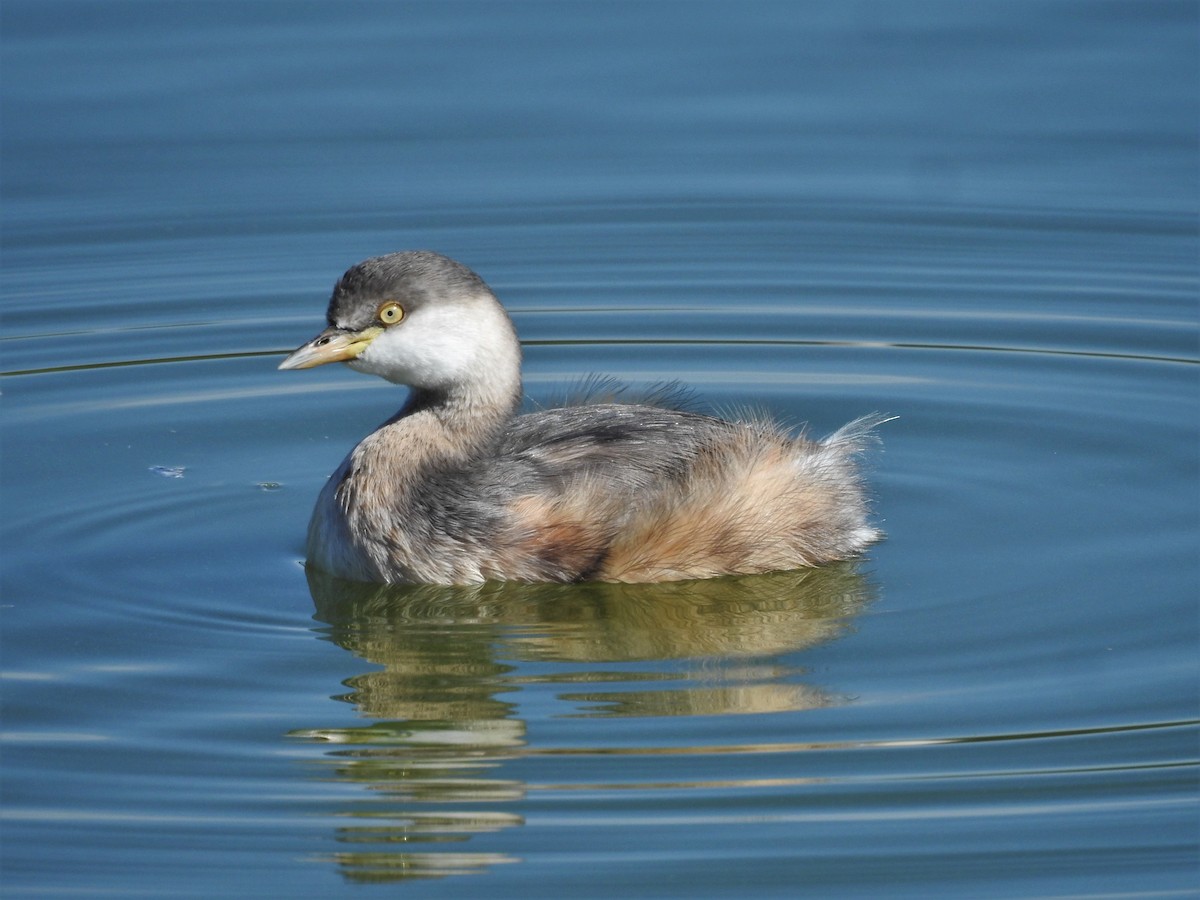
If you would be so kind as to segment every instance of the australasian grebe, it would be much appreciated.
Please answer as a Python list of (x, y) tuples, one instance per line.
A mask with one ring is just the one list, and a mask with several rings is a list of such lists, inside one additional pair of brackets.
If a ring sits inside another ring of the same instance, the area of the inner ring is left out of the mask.
[(870, 524), (855, 458), (872, 439), (871, 429), (883, 419), (873, 415), (852, 422), (822, 441), (790, 436), (774, 422), (730, 421), (657, 405), (603, 402), (516, 414), (522, 399), (520, 346), (512, 322), (482, 278), (446, 256), (424, 251), (397, 253), (366, 260), (348, 270), (335, 286), (327, 312), (328, 328), (286, 357), (279, 369), (302, 369), (336, 361), (412, 389), (405, 406), (343, 459), (321, 492), (309, 525), (307, 551), (310, 564), (345, 579), (374, 582), (474, 583), (487, 580), (648, 582), (758, 573), (811, 566), (856, 555), (880, 535)]

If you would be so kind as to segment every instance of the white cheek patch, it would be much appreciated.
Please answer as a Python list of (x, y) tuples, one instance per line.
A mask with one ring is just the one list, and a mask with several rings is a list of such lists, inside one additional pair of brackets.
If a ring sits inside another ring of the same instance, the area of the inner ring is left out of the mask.
[(383, 377), (391, 381), (416, 387), (436, 388), (486, 377), (518, 364), (511, 327), (506, 317), (489, 303), (441, 304), (424, 307), (400, 324), (387, 328), (350, 366), (354, 369)]

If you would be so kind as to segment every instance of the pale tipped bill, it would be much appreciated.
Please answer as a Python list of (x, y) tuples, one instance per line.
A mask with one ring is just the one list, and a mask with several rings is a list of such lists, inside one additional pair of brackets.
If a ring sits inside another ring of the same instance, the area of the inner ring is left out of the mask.
[(310, 341), (298, 348), (282, 361), (277, 369), (284, 370), (309, 368), (329, 363), (349, 361), (361, 354), (378, 335), (382, 333), (383, 328), (374, 326), (355, 332), (331, 325)]

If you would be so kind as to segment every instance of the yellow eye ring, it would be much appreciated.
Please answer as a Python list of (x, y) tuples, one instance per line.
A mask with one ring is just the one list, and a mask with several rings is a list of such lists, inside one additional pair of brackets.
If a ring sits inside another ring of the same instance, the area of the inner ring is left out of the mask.
[(397, 302), (393, 301), (389, 301), (382, 304), (377, 311), (377, 318), (383, 325), (392, 325), (400, 322), (403, 318), (405, 313), (403, 307)]

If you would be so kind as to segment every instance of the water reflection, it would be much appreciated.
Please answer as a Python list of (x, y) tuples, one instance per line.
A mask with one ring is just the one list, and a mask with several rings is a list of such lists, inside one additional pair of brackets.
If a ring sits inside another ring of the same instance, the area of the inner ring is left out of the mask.
[(352, 823), (338, 829), (337, 840), (349, 847), (334, 857), (344, 876), (354, 881), (386, 881), (479, 871), (519, 859), (510, 853), (453, 851), (447, 846), (524, 823), (512, 807), (526, 795), (527, 783), (501, 771), (511, 761), (539, 753), (517, 704), (522, 692), (552, 691), (564, 717), (723, 715), (803, 710), (839, 702), (828, 690), (794, 681), (799, 671), (780, 656), (837, 637), (869, 599), (870, 583), (852, 563), (827, 568), (745, 578), (652, 585), (524, 585), (495, 583), (464, 588), (366, 585), (340, 581), (310, 570), (309, 581), (319, 620), (327, 624), (332, 641), (382, 669), (348, 678), (343, 699), (374, 723), (358, 727), (293, 732), (294, 737), (336, 744), (327, 753), (337, 779), (362, 784), (370, 793), (370, 802), (342, 812)]

